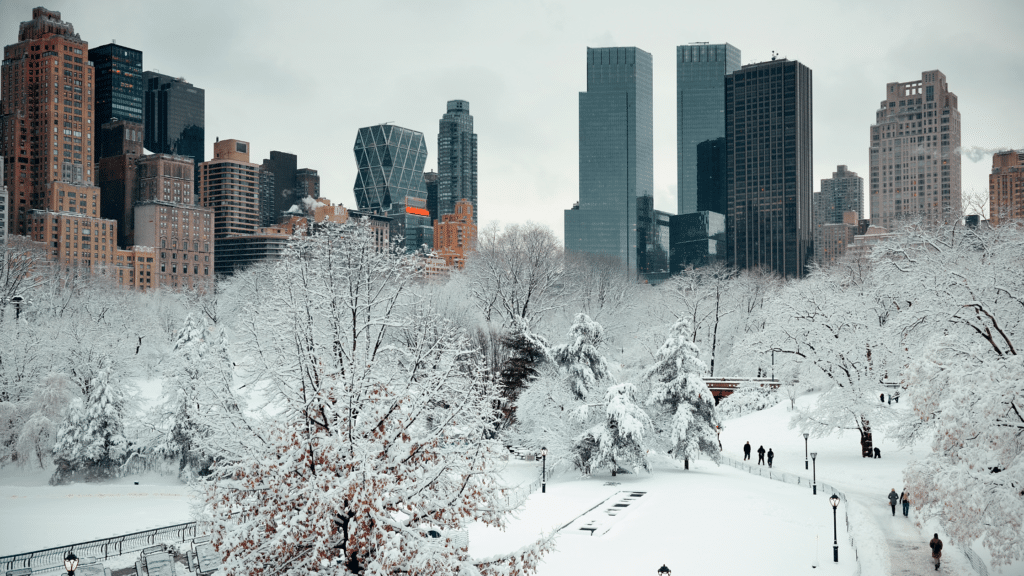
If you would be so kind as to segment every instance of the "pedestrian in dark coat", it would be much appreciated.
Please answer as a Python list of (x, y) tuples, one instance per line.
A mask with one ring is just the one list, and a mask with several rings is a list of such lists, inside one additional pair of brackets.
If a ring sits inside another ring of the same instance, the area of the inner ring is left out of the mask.
[(895, 516), (895, 511), (897, 502), (899, 501), (899, 497), (893, 488), (889, 494), (888, 499), (890, 502), (892, 510), (892, 515)]
[(762, 444), (757, 451), (759, 457), (758, 464), (764, 464), (765, 450)]
[(902, 504), (903, 511), (903, 515), (908, 518), (909, 512), (909, 493), (905, 490), (901, 493), (900, 500)]
[(769, 468), (771, 468), (773, 463), (774, 456), (774, 452), (770, 447), (767, 453), (767, 463)]
[(885, 394), (883, 393), (881, 394), (880, 395), (880, 401), (884, 403), (885, 401)]
[(880, 449), (876, 447), (874, 449), (874, 458), (881, 458), (880, 451)]
[(744, 445), (743, 449), (744, 455), (744, 460), (749, 460), (751, 455), (751, 446), (749, 442), (749, 441)]
[(937, 533), (935, 533), (933, 539), (929, 541), (929, 545), (932, 551), (932, 557), (935, 563), (935, 570), (938, 570), (940, 566), (941, 552), (943, 545), (942, 541), (939, 538)]

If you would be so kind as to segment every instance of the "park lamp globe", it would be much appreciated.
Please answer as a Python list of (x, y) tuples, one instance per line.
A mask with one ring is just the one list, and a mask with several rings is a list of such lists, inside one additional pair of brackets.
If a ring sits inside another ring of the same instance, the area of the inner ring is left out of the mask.
[(838, 507), (840, 500), (839, 496), (834, 493), (829, 499), (831, 506), (835, 509)]
[(69, 575), (73, 576), (73, 575), (79, 564), (79, 558), (70, 550), (64, 559), (64, 565), (66, 570)]
[(541, 450), (541, 455), (546, 457), (547, 453), (547, 449), (546, 447), (542, 447)]
[(659, 568), (657, 572), (658, 576), (671, 576), (671, 571), (667, 567), (667, 566), (663, 564), (664, 565), (660, 568)]

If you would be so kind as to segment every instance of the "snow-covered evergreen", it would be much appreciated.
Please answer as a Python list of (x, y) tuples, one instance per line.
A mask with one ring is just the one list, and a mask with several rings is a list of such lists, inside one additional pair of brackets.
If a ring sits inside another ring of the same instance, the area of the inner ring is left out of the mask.
[(576, 438), (572, 451), (576, 466), (585, 473), (589, 474), (604, 466), (609, 467), (614, 477), (621, 467), (629, 466), (635, 471), (649, 469), (648, 450), (647, 444), (651, 427), (651, 420), (641, 407), (636, 402), (637, 388), (631, 382), (611, 385), (604, 396), (605, 401), (603, 422), (594, 426)]
[(706, 366), (699, 356), (699, 349), (689, 338), (691, 331), (688, 319), (683, 317), (672, 326), (669, 336), (656, 355), (656, 361), (644, 374), (644, 378), (652, 386), (646, 403), (656, 409), (655, 426), (662, 438), (662, 443), (676, 459), (683, 460), (687, 469), (690, 461), (702, 453), (717, 461), (720, 457), (720, 445), (717, 437), (720, 421), (713, 397), (702, 377), (706, 372)]
[(69, 408), (64, 422), (58, 430), (54, 458), (57, 467), (51, 480), (52, 484), (60, 484), (78, 478), (90, 480), (117, 476), (128, 452), (128, 442), (124, 434), (124, 423), (126, 412), (126, 402), (111, 368), (111, 362), (105, 359), (90, 382), (90, 391), (83, 406), (73, 403)]

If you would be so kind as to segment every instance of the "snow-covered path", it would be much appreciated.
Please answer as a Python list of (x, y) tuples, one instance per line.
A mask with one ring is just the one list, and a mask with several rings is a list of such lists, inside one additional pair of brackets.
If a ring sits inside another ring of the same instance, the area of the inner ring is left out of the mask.
[[(851, 500), (851, 519), (865, 574), (871, 573), (871, 566), (880, 565), (892, 576), (936, 574), (927, 543), (936, 528), (921, 526), (912, 508), (910, 518), (903, 518), (900, 505), (894, 518), (886, 497), (890, 490), (902, 491), (902, 472), (908, 462), (919, 455), (908, 449), (900, 449), (876, 432), (875, 440), (884, 455), (880, 460), (860, 458), (857, 434), (849, 434), (809, 440), (807, 452), (817, 452), (816, 473), (818, 482), (832, 484), (845, 493)], [(816, 472), (804, 469), (805, 442), (798, 430), (789, 429), (787, 425), (791, 414), (783, 403), (771, 408), (742, 417), (726, 421), (721, 436), (725, 455), (738, 459), (742, 459), (742, 445), (749, 440), (755, 452), (760, 445), (775, 452), (775, 470), (810, 478)], [(977, 576), (962, 552), (941, 533), (945, 545), (940, 573), (955, 576)], [(800, 398), (799, 404), (812, 401), (814, 396)], [(871, 524), (861, 526), (860, 521)]]

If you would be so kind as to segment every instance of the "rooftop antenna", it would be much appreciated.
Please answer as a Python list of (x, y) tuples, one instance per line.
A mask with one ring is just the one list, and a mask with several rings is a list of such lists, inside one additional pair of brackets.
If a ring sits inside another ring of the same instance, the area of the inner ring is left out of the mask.
[(773, 50), (771, 60), (774, 61), (776, 60), (778, 53)]

